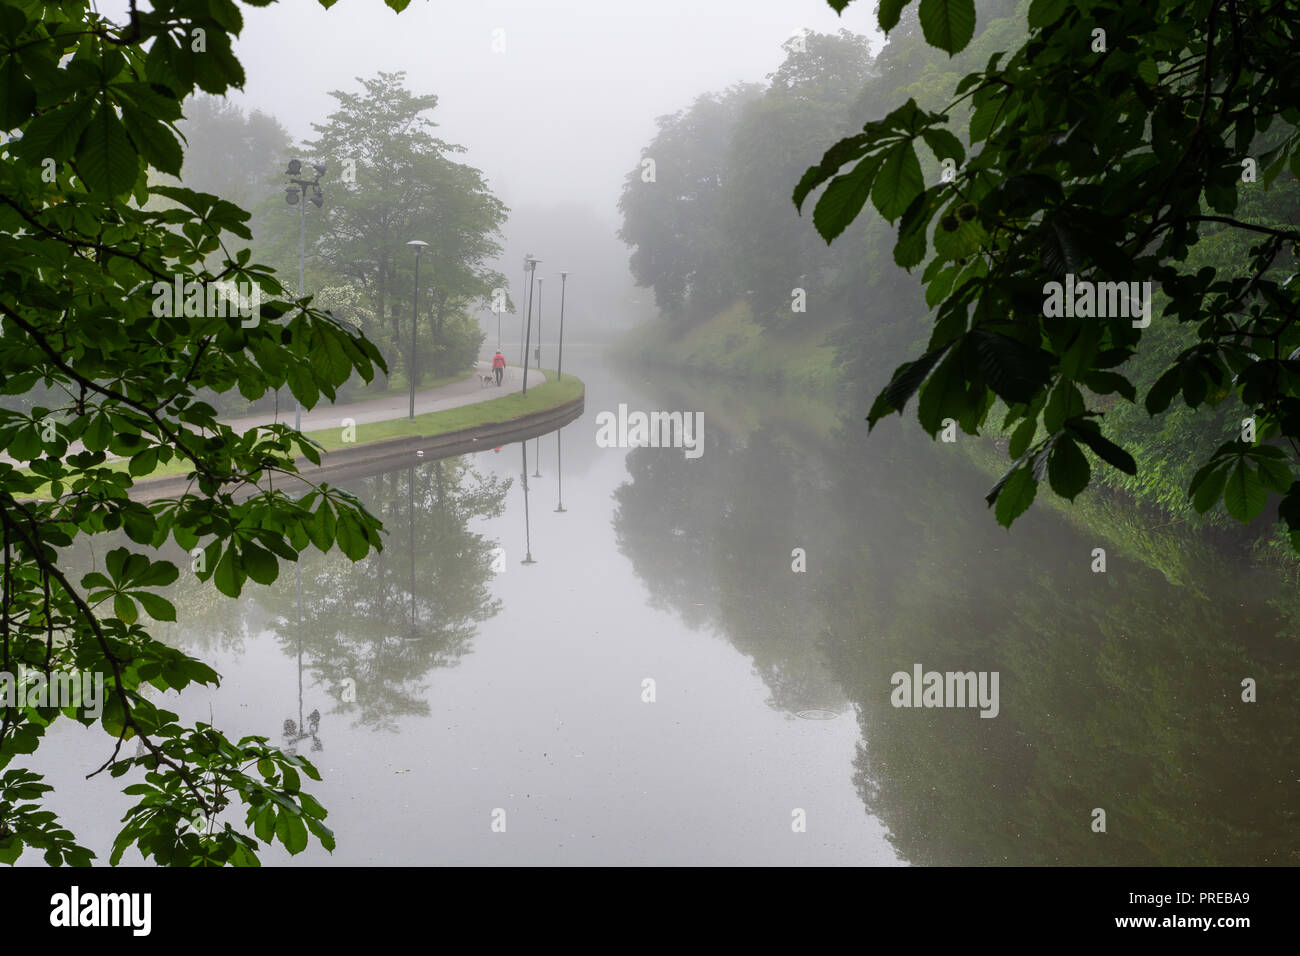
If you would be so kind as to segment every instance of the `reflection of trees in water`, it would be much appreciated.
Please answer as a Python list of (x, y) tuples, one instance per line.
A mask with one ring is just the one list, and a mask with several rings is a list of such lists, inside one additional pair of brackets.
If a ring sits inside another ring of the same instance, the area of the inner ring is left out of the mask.
[[(831, 495), (845, 518), (834, 552), (848, 554), (856, 547), (854, 528), (872, 527), (872, 538), (889, 545), (866, 560), (836, 562), (846, 623), (832, 652), (837, 672), (857, 704), (863, 734), (854, 775), (866, 807), (886, 824), (902, 857), (926, 864), (1229, 864), (1282, 862), (1299, 843), (1294, 785), (1296, 743), (1297, 711), (1292, 642), (1273, 639), (1282, 628), (1257, 589), (1247, 609), (1242, 576), (1225, 565), (1200, 569), (1208, 601), (1171, 586), (1156, 572), (1125, 562), (1113, 563), (1106, 575), (1090, 572), (1091, 548), (1104, 542), (1081, 539), (1057, 515), (1039, 511), (1009, 536), (966, 500), (949, 476), (918, 464), (907, 469), (905, 488), (859, 449), (846, 448), (840, 486)], [(892, 708), (889, 676), (917, 662), (936, 670), (999, 670), (1002, 714), (989, 721), (973, 711)], [(1268, 706), (1241, 702), (1239, 679), (1267, 673), (1273, 696)], [(860, 495), (864, 483), (901, 508), (882, 509)], [(1092, 809), (1106, 809), (1107, 833), (1091, 832)]]
[[(249, 641), (271, 629), (285, 654), (297, 659), (301, 620), (302, 664), (335, 700), (335, 711), (356, 712), (362, 723), (390, 730), (399, 716), (429, 712), (420, 680), (431, 668), (453, 666), (469, 649), (478, 624), (500, 612), (488, 588), (494, 543), (467, 529), (471, 519), (500, 516), (511, 481), (474, 472), (467, 458), (454, 458), (351, 482), (347, 485), (387, 526), (383, 551), (354, 564), (336, 550), (326, 555), (310, 547), (297, 565), (282, 562), (278, 579), (268, 588), (248, 583), (237, 602), (188, 572), (191, 557), (172, 543), (156, 553), (182, 570), (178, 582), (161, 592), (178, 607), (178, 623), (149, 622), (159, 639), (203, 660), (218, 651), (241, 657)], [(121, 532), (97, 536), (91, 546), (68, 551), (64, 559), (77, 578), (101, 565), (108, 549), (128, 543)], [(300, 715), (286, 722), (284, 736), (288, 745), (311, 739), (312, 720), (299, 706)], [(346, 679), (355, 680), (355, 703), (343, 699)], [(301, 618), (298, 585), (301, 577)]]
[(633, 448), (627, 459), (631, 480), (615, 491), (617, 506), (614, 522), (617, 544), (650, 590), (652, 607), (676, 610), (690, 628), (714, 627), (751, 661), (770, 692), (770, 705), (785, 712), (839, 708), (844, 698), (826, 667), (819, 645), (828, 620), (815, 569), (824, 558), (812, 549), (808, 573), (792, 572), (792, 549), (809, 547), (811, 522), (827, 520), (818, 513), (821, 479), (806, 467), (807, 459), (784, 442), (758, 432), (747, 445), (734, 442), (715, 428), (705, 455), (688, 461), (679, 449)]
[[(756, 433), (747, 444), (730, 443), (715, 424), (706, 454), (696, 462), (665, 449), (635, 449), (627, 456), (631, 480), (617, 491), (616, 538), (660, 606), (675, 608), (692, 627), (713, 626), (753, 659), (777, 706), (790, 711), (848, 697), (863, 731), (852, 771), (865, 808), (882, 821), (902, 858), (920, 864), (1199, 864), (1300, 863), (1300, 823), (1296, 797), (1298, 704), (1293, 621), (1268, 607), (1273, 584), (1221, 563), (1196, 569), (1205, 600), (1132, 562), (1112, 560), (1108, 574), (1091, 573), (1089, 541), (1048, 510), (1036, 509), (1007, 534), (978, 505), (988, 481), (963, 466), (940, 468), (942, 448), (895, 433), (799, 453), (776, 433)], [(999, 671), (1001, 714), (984, 720), (975, 709), (894, 709), (889, 676), (918, 662), (930, 671)], [(1248, 675), (1260, 682), (1259, 703), (1242, 703), (1240, 680)], [(790, 573), (790, 550), (799, 545), (808, 551), (808, 574)], [(1095, 806), (1107, 811), (1107, 833), (1090, 830)]]
[[(499, 516), (510, 481), (478, 475), (460, 458), (358, 480), (349, 487), (386, 524), (385, 550), (354, 565), (341, 554), (312, 552), (303, 565), (301, 624), (304, 666), (335, 700), (335, 711), (357, 714), (361, 724), (393, 730), (399, 717), (428, 714), (424, 677), (432, 668), (453, 666), (469, 649), (478, 624), (499, 613), (500, 603), (489, 594), (492, 542), (467, 528), (470, 519)], [(298, 607), (293, 575), (284, 575), (264, 597), (280, 647), (289, 656), (298, 654)], [(348, 699), (348, 680), (355, 681), (355, 703)]]
[[(178, 622), (162, 622), (146, 617), (146, 628), (155, 638), (200, 660), (210, 662), (215, 654), (241, 655), (247, 641), (259, 632), (258, 614), (218, 591), (213, 583), (200, 581), (191, 571), (192, 557), (169, 539), (164, 546), (152, 552), (153, 560), (169, 560), (180, 572), (176, 583), (159, 591), (178, 608)], [(114, 548), (123, 547), (140, 550), (142, 546), (133, 542), (120, 530), (78, 540), (76, 547), (61, 551), (60, 562), (66, 566), (69, 578), (75, 582), (92, 570), (104, 571), (104, 556)], [(244, 596), (262, 590), (250, 581)], [(292, 565), (281, 564), (281, 575), (290, 573)]]

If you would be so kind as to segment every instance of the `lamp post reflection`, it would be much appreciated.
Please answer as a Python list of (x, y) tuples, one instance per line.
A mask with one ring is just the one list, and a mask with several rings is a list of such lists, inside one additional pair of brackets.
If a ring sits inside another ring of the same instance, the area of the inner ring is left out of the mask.
[(414, 539), (414, 466), (409, 466), (408, 471), (408, 541), (410, 576), (410, 639), (414, 640), (416, 636), (416, 620), (415, 571), (414, 558), (415, 554)]
[(523, 462), (522, 481), (524, 495), (526, 538), (526, 557), (519, 563), (529, 565), (537, 563), (533, 558), (531, 554), (530, 521), (528, 496), (526, 440), (520, 442)]
[(296, 564), (297, 610), (297, 633), (298, 719), (296, 723), (292, 718), (284, 720), (282, 729), (286, 752), (295, 755), (299, 743), (303, 740), (310, 738), (312, 742), (311, 752), (320, 752), (324, 746), (317, 736), (321, 714), (318, 709), (313, 709), (304, 722), (303, 713), (303, 652), (302, 629), (302, 579), (301, 564)]
[(564, 513), (568, 510), (563, 507), (562, 500), (562, 458), (561, 439), (563, 428), (556, 431), (557, 443), (557, 508), (553, 510), (558, 513)]

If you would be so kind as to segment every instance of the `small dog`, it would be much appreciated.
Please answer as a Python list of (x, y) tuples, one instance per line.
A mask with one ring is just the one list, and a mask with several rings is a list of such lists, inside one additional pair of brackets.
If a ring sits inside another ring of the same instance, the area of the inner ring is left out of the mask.
[(496, 384), (494, 375), (490, 374), (481, 374), (481, 387), (485, 387)]

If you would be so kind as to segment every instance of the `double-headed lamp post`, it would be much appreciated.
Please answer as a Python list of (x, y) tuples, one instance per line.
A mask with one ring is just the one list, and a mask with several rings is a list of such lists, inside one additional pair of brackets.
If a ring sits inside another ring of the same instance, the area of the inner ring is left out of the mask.
[(428, 243), (418, 240), (412, 240), (405, 244), (415, 249), (415, 265), (413, 307), (413, 319), (411, 341), (409, 376), (410, 380), (409, 405), (408, 420), (413, 420), (415, 416), (415, 399), (417, 372), (416, 353), (416, 332), (418, 325), (418, 312), (419, 272), (420, 254), (422, 250)]
[[(327, 164), (311, 164), (317, 176), (312, 181), (300, 178), (303, 174), (301, 160), (293, 159), (288, 162), (285, 173), (292, 185), (285, 188), (285, 197), (288, 205), (300, 205), (300, 237), (298, 298), (305, 296), (304, 283), (305, 255), (305, 214), (306, 202), (309, 201), (319, 208), (323, 205), (323, 195), (319, 183), (321, 177), (327, 170)], [(295, 396), (295, 430), (301, 430), (301, 407)]]

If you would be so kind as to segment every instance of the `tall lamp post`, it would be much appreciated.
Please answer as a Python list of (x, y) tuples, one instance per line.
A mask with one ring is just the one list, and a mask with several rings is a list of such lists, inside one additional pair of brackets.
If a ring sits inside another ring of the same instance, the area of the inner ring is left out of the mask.
[(562, 355), (563, 335), (565, 296), (568, 271), (561, 271), (562, 284), (560, 322), (558, 354), (557, 365), (557, 381), (562, 380)]
[(410, 383), (408, 420), (414, 420), (416, 383), (417, 377), (416, 350), (416, 332), (418, 325), (418, 286), (420, 254), (423, 248), (428, 245), (425, 241), (413, 240), (405, 244), (415, 248), (415, 267), (413, 305), (413, 318), (411, 342), (409, 375)]
[[(530, 269), (530, 264), (533, 260), (531, 253), (526, 253), (524, 260), (524, 276), (523, 285), (521, 289), (520, 304), (525, 304), (528, 297), (527, 288), (529, 283)], [(521, 349), (521, 353), (520, 365), (524, 364), (525, 353), (524, 352), (525, 345), (524, 340), (524, 326), (521, 322), (521, 338), (520, 343)]]
[(539, 337), (534, 356), (535, 366), (540, 372), (541, 362), (542, 320), (543, 287), (544, 279), (538, 277), (537, 284), (538, 314), (539, 326)]
[[(292, 185), (285, 188), (286, 202), (290, 205), (300, 205), (300, 237), (298, 299), (304, 297), (305, 241), (305, 214), (306, 202), (309, 201), (319, 208), (323, 205), (323, 194), (318, 182), (327, 170), (327, 164), (311, 164), (316, 176), (311, 180), (304, 180), (301, 160), (293, 159), (288, 162), (285, 173)], [(295, 430), (301, 430), (301, 407), (295, 396)]]
[(530, 345), (531, 335), (532, 279), (535, 275), (536, 266), (542, 261), (531, 257), (527, 259), (528, 270), (530, 279), (529, 284), (527, 314), (525, 339), (523, 379), (521, 394), (526, 396), (527, 386), (528, 360), (528, 349)]

